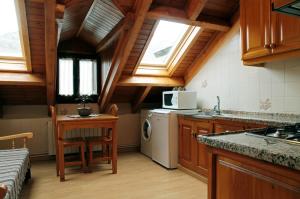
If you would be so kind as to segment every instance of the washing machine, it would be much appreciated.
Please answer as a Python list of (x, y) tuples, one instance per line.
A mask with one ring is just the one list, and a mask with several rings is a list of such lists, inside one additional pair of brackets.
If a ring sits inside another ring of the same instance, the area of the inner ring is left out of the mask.
[(150, 110), (143, 109), (142, 111), (141, 109), (141, 153), (149, 157), (150, 158), (152, 158), (152, 131), (151, 118), (151, 114)]

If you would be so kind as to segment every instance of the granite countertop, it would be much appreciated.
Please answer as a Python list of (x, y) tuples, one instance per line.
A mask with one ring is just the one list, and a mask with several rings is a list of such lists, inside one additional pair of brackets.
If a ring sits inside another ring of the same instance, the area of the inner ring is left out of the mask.
[(212, 135), (198, 135), (198, 141), (210, 146), (226, 150), (247, 156), (257, 159), (269, 162), (274, 164), (283, 166), (291, 168), (291, 169), (300, 170), (300, 145), (287, 143), (283, 141), (272, 138), (268, 138), (261, 136), (249, 135), (250, 130), (246, 132), (242, 132), (228, 133)]
[(287, 114), (265, 113), (247, 112), (229, 111), (223, 111), (221, 115), (214, 115), (216, 114), (208, 115), (201, 115), (201, 113), (206, 113), (204, 112), (200, 112), (197, 114), (190, 115), (182, 114), (185, 118), (186, 117), (197, 119), (219, 119), (233, 121), (247, 122), (252, 123), (263, 124), (271, 126), (292, 125), (296, 123), (300, 123), (300, 115), (291, 114)]

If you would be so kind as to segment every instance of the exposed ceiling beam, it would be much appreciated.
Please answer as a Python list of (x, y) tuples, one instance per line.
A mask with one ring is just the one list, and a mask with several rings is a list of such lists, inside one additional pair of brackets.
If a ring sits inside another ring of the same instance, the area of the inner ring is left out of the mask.
[(45, 86), (45, 82), (44, 77), (38, 74), (24, 73), (15, 73), (1, 72), (0, 75), (0, 85), (12, 85), (31, 86)]
[(123, 8), (120, 4), (118, 0), (112, 0), (113, 4), (117, 7), (124, 16), (126, 16), (126, 14), (127, 14)]
[(93, 0), (93, 2), (90, 8), (89, 9), (89, 10), (86, 15), (79, 28), (76, 34), (76, 36), (77, 38), (80, 34), (85, 25), (85, 23), (86, 23), (88, 19), (90, 14), (91, 14), (93, 9), (97, 3), (98, 0)]
[(196, 20), (199, 15), (202, 11), (207, 1), (208, 0), (188, 0), (187, 6), (186, 7), (186, 11), (188, 19), (192, 20)]
[(228, 31), (230, 29), (230, 25), (225, 21), (221, 21), (211, 20), (210, 19), (197, 21), (195, 20), (190, 20), (187, 16), (185, 11), (174, 8), (166, 7), (159, 7), (157, 8), (152, 10), (147, 13), (147, 18), (150, 19), (154, 19), (156, 20), (163, 19), (176, 22), (187, 24), (195, 26), (199, 26), (202, 28), (215, 30), (219, 31), (224, 32)]
[(240, 27), (239, 20), (237, 20), (234, 24), (232, 28), (226, 33), (224, 33), (220, 32), (215, 35), (201, 52), (186, 72), (185, 76), (184, 77), (186, 83), (190, 82), (194, 76), (198, 73), (203, 66), (216, 52), (219, 48), (236, 34)]
[(55, 14), (56, 6), (56, 2), (54, 1), (49, 0), (45, 1), (45, 60), (46, 76), (47, 98), (47, 104), (50, 105), (54, 105), (55, 103), (56, 79), (56, 67), (57, 39), (57, 35), (56, 18)]
[(147, 96), (151, 90), (152, 88), (152, 86), (149, 86), (145, 87), (141, 88), (141, 89), (135, 100), (132, 104), (132, 111), (133, 113), (137, 112), (137, 111), (141, 104)]
[(119, 80), (117, 85), (120, 86), (149, 86), (168, 87), (175, 87), (184, 86), (185, 84), (184, 79), (180, 77), (172, 77), (174, 78), (167, 77), (163, 77), (143, 76), (133, 76), (125, 75), (127, 76), (122, 76)]
[(104, 38), (100, 41), (96, 48), (96, 52), (98, 53), (107, 47), (113, 41), (118, 37), (119, 37), (120, 33), (129, 27), (133, 18), (133, 14), (132, 13), (128, 13), (126, 17), (121, 20)]
[(111, 65), (112, 71), (110, 75), (107, 79), (107, 83), (105, 87), (103, 88), (102, 92), (105, 94), (101, 94), (99, 100), (98, 99), (100, 112), (104, 111), (111, 98), (114, 91), (117, 85), (117, 83), (121, 75), (123, 69), (126, 63), (132, 49), (140, 31), (145, 19), (147, 11), (148, 11), (151, 5), (152, 1), (153, 0), (137, 0), (136, 3), (134, 10), (134, 22), (131, 28), (127, 31), (126, 32), (120, 48), (120, 50), (118, 50), (118, 60), (114, 62), (112, 66)]

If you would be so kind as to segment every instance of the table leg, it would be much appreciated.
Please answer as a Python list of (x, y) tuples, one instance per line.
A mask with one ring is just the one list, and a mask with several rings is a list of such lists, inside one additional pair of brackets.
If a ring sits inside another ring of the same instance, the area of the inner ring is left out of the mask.
[(65, 179), (65, 171), (64, 164), (65, 166), (64, 161), (64, 145), (62, 140), (63, 136), (63, 130), (60, 125), (59, 127), (58, 125), (58, 134), (59, 142), (58, 140), (59, 144), (59, 167), (60, 181), (64, 181)]
[(113, 174), (116, 174), (117, 172), (117, 136), (116, 127), (114, 124), (114, 127), (112, 129), (112, 166)]

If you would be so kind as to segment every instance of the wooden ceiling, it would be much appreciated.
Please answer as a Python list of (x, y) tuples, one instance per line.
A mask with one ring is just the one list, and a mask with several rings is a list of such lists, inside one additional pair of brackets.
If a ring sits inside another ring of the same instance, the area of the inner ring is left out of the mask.
[[(100, 109), (104, 110), (106, 105), (110, 102), (131, 102), (135, 110), (143, 100), (150, 101), (163, 89), (169, 89), (173, 86), (184, 85), (185, 80), (190, 79), (192, 75), (187, 72), (195, 68), (197, 64), (208, 52), (217, 40), (229, 30), (239, 7), (239, 0), (56, 0), (56, 3), (62, 5), (60, 12), (61, 18), (56, 12), (56, 17), (61, 24), (61, 28), (58, 34), (60, 50), (67, 52), (74, 50), (90, 53), (93, 51), (100, 56), (106, 54), (102, 64), (109, 69), (107, 77), (104, 81), (99, 100)], [(160, 19), (175, 21), (201, 27), (200, 33), (179, 62), (172, 73), (165, 77), (135, 77), (133, 72), (144, 49), (151, 36), (155, 23)], [(45, 0), (26, 0), (26, 8), (32, 63), (33, 74), (38, 74), (45, 78), (45, 85), (35, 89), (28, 86), (18, 90), (11, 86), (0, 86), (0, 99), (6, 103), (12, 102), (15, 104), (22, 103), (22, 100), (14, 100), (15, 96), (28, 99), (14, 91), (4, 99), (3, 94), (11, 89), (18, 91), (25, 89), (38, 95), (49, 95), (49, 89), (55, 88), (55, 76), (49, 78), (49, 67), (46, 71), (47, 62), (45, 52), (49, 52), (45, 43), (45, 31), (46, 5)], [(32, 103), (47, 103), (45, 98), (32, 97)], [(107, 57), (106, 51), (112, 52)], [(116, 45), (111, 45), (112, 41)]]

